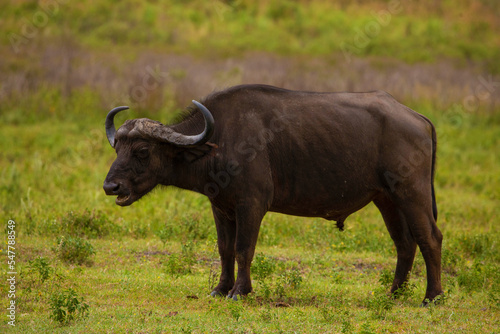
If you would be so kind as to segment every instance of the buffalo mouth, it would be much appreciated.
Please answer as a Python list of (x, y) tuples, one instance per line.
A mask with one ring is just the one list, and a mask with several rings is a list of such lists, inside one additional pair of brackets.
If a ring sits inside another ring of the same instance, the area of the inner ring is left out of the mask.
[(141, 193), (129, 192), (131, 193), (118, 194), (117, 198), (115, 199), (115, 203), (120, 206), (128, 206), (132, 204), (140, 199), (147, 194), (150, 190)]
[(135, 200), (132, 195), (131, 192), (130, 194), (120, 195), (118, 195), (115, 201), (116, 204), (122, 206), (127, 206), (132, 204)]
[(149, 192), (153, 187), (146, 189), (134, 189), (126, 184), (125, 182), (117, 182), (109, 181), (105, 180), (103, 187), (106, 195), (112, 196), (116, 196), (115, 203), (120, 206), (128, 206), (141, 198)]

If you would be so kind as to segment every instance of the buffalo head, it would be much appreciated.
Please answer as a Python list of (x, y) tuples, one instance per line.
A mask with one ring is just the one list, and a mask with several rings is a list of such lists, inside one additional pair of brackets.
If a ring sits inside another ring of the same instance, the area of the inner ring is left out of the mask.
[(166, 180), (175, 177), (173, 163), (181, 151), (205, 144), (212, 135), (214, 128), (214, 119), (209, 110), (199, 102), (193, 100), (194, 105), (201, 111), (205, 121), (204, 131), (196, 135), (184, 135), (159, 122), (144, 118), (140, 119), (128, 120), (116, 131), (114, 124), (114, 116), (119, 112), (129, 107), (118, 107), (111, 110), (107, 115), (105, 124), (107, 137), (110, 144), (116, 151), (117, 157), (110, 169), (104, 182), (103, 188), (107, 195), (117, 196), (116, 203), (121, 206), (130, 205), (152, 190), (156, 185), (172, 183)]

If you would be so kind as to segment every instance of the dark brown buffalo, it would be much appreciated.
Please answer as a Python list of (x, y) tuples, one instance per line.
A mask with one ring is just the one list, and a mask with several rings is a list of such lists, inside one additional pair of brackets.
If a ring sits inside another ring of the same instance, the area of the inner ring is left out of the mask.
[[(352, 93), (321, 93), (293, 91), (262, 85), (242, 85), (211, 94), (201, 104), (195, 101), (186, 117), (178, 124), (167, 126), (148, 119), (127, 120), (116, 132), (113, 122), (114, 115), (127, 107), (114, 108), (106, 118), (106, 130), (110, 144), (116, 149), (117, 154), (104, 183), (105, 194), (117, 196), (116, 203), (122, 206), (130, 205), (158, 185), (171, 185), (205, 194), (210, 200), (216, 225), (222, 268), (221, 279), (211, 295), (226, 295), (235, 299), (252, 291), (250, 268), (262, 219), (268, 211), (300, 216), (319, 217), (335, 221), (340, 229), (348, 216), (373, 201), (380, 211), (397, 250), (397, 266), (391, 291), (398, 289), (407, 279), (413, 263), (417, 244), (423, 255), (427, 270), (427, 288), (425, 298), (431, 300), (442, 293), (441, 280), (441, 251), (442, 235), (436, 224), (437, 213), (433, 184), (436, 149), (435, 127), (427, 118), (399, 103), (386, 92)], [(235, 259), (239, 265), (235, 281)]]

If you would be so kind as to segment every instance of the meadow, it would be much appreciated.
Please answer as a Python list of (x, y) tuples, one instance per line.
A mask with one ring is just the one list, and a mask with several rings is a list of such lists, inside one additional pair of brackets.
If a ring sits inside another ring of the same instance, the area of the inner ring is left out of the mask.
[[(348, 1), (123, 1), (100, 1), (95, 2), (37, 1), (4, 2), (0, 7), (2, 31), (6, 32), (0, 46), (0, 174), (1, 260), (3, 272), (16, 270), (15, 327), (8, 324), (11, 284), (0, 284), (0, 332), (13, 333), (500, 333), (500, 253), (498, 223), (500, 212), (500, 84), (498, 62), (500, 51), (499, 7), (495, 1), (372, 1), (352, 3)], [(343, 232), (326, 220), (267, 213), (262, 225), (252, 270), (254, 292), (239, 302), (208, 296), (221, 270), (209, 201), (201, 195), (172, 188), (155, 189), (150, 195), (130, 207), (120, 208), (102, 191), (102, 183), (115, 156), (105, 137), (104, 118), (110, 107), (128, 103), (132, 110), (117, 117), (117, 124), (134, 117), (148, 117), (172, 123), (190, 101), (232, 84), (259, 82), (290, 88), (327, 91), (384, 89), (434, 122), (438, 136), (438, 157), (435, 183), (438, 207), (438, 225), (443, 233), (443, 284), (446, 295), (438, 302), (420, 308), (425, 291), (425, 264), (418, 252), (409, 283), (394, 300), (388, 294), (396, 262), (396, 251), (377, 209), (371, 204), (348, 218)], [(15, 231), (14, 257), (7, 250)], [(369, 38), (366, 44), (359, 31)]]

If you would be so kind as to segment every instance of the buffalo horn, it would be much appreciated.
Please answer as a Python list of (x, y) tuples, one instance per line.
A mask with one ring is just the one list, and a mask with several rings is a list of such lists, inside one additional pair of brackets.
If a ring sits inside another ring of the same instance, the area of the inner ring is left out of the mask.
[(205, 122), (205, 127), (203, 131), (199, 134), (195, 135), (185, 135), (174, 131), (168, 127), (164, 127), (163, 131), (159, 131), (158, 134), (149, 133), (154, 137), (165, 142), (167, 142), (179, 147), (195, 147), (201, 145), (205, 143), (209, 140), (213, 133), (214, 129), (214, 119), (210, 111), (202, 104), (192, 99), (192, 101), (195, 105), (201, 112), (204, 118)]
[(202, 104), (195, 100), (192, 101), (202, 113), (204, 117), (205, 123), (205, 127), (202, 133), (192, 136), (186, 136), (187, 145), (194, 146), (200, 145), (205, 143), (209, 140), (213, 133), (214, 129), (214, 119), (210, 111)]
[(114, 139), (116, 131), (114, 124), (114, 118), (117, 113), (123, 110), (129, 109), (129, 107), (127, 106), (121, 106), (119, 107), (113, 108), (108, 114), (106, 118), (105, 125), (107, 138), (111, 146), (114, 148), (115, 144), (115, 139)]

